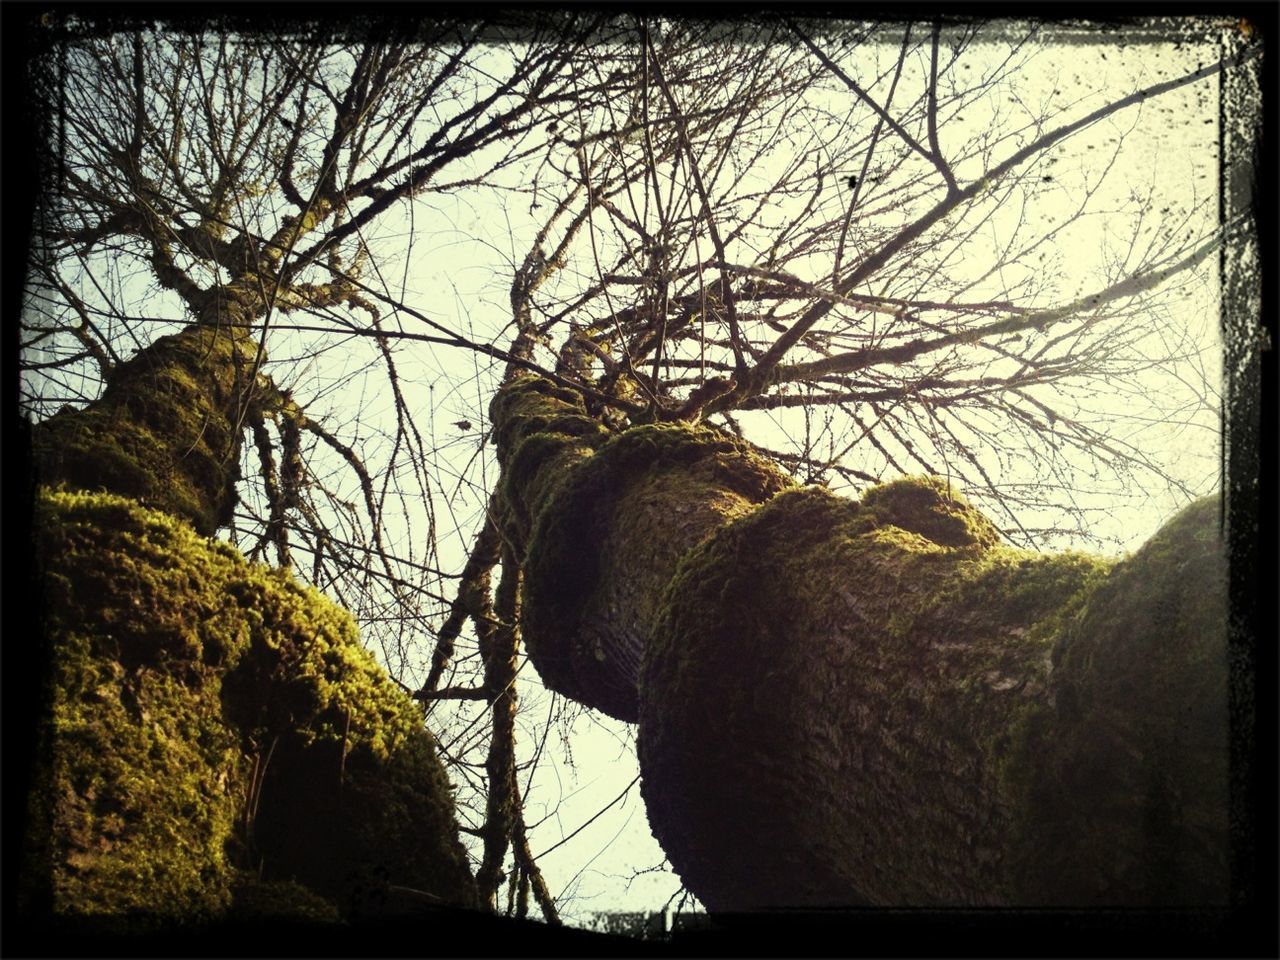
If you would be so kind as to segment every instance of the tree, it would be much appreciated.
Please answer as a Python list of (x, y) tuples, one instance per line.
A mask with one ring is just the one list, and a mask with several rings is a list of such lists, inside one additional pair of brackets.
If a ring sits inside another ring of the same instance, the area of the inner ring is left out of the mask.
[[(1183, 372), (1202, 351), (1171, 308), (1248, 224), (1208, 222), (1205, 198), (1170, 206), (1154, 184), (1109, 221), (1120, 236), (1085, 289), (1051, 254), (1108, 195), (1104, 173), (1125, 148), (1119, 121), (1251, 64), (1249, 50), (1137, 88), (1019, 102), (1015, 85), (1038, 30), (991, 52), (980, 26), (874, 24), (834, 30), (787, 20), (731, 26), (605, 16), (426, 24), (411, 40), (129, 30), (95, 38), (70, 23), (43, 75), (58, 112), (32, 255), (23, 345), (38, 460), (47, 481), (117, 492), (211, 533), (230, 524), (252, 559), (269, 549), (352, 609), (384, 663), (440, 725), (442, 702), (485, 706), (477, 884), (493, 906), (511, 857), (510, 896), (556, 917), (527, 841), (515, 755), (516, 683), (522, 644), (547, 687), (639, 726), (644, 789), (655, 831), (687, 885), (713, 909), (807, 903), (1187, 902), (1224, 893), (1226, 684), (1219, 562), (1201, 504), (1128, 563), (1016, 551), (1091, 527), (1085, 476), (1199, 493), (1129, 432), (1139, 422), (1194, 424), (1215, 388)], [(474, 332), (394, 281), (399, 226), (436, 202), (529, 198), (506, 288), (507, 328)], [(489, 422), (501, 475), (461, 474), (480, 508), (460, 573), (441, 569), (436, 523), (451, 506), (433, 427), (415, 408), (405, 352), (461, 347), (489, 363), (471, 389), (494, 388)], [(343, 419), (282, 385), (282, 375), (334, 363), (342, 349), (379, 365), (386, 418), (368, 397)], [(1166, 636), (1144, 633), (1106, 673), (1089, 624), (1150, 613), (1194, 581), (1208, 593)], [(1069, 812), (1055, 799), (1080, 768), (1110, 769), (1127, 748), (1147, 757), (1138, 773), (1099, 778), (1092, 801)], [(1165, 378), (1124, 413), (1091, 411), (1089, 402), (1152, 369)], [(1110, 688), (1167, 651), (1170, 636), (1189, 641), (1156, 687)], [(1089, 138), (1109, 160), (1076, 166), (1064, 146)], [(422, 677), (411, 676), (417, 629), (436, 637)], [(1072, 212), (1035, 215), (1055, 193), (1075, 190)], [(1177, 718), (1164, 714), (1171, 684), (1196, 706)], [(705, 793), (696, 788), (715, 756), (733, 760)], [(245, 431), (257, 450), (256, 478), (239, 470)], [(943, 773), (952, 787), (916, 805), (914, 794)], [(1102, 717), (1116, 735), (1106, 753), (1088, 736)], [(1133, 715), (1143, 708), (1168, 720), (1132, 735)], [(826, 482), (863, 495), (857, 503), (799, 483)], [(787, 450), (762, 426), (765, 413), (780, 417)], [(999, 528), (957, 495), (962, 487), (996, 515)], [(1142, 597), (1116, 594), (1126, 577), (1152, 586)], [(1191, 568), (1167, 558), (1198, 543)], [(992, 256), (974, 269), (971, 248), (983, 242)], [(938, 478), (873, 485), (921, 470)], [(462, 780), (476, 761), (447, 755)], [(1100, 870), (1117, 847), (1133, 860)], [(167, 311), (177, 332), (154, 336)], [(869, 769), (885, 777), (858, 794)]]

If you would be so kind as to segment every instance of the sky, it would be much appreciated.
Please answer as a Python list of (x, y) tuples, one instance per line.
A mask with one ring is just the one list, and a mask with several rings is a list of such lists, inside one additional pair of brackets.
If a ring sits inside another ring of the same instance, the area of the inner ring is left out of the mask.
[[(636, 777), (635, 728), (563, 702), (542, 689), (533, 667), (522, 660), (517, 742), (519, 760), (539, 756), (532, 780), (520, 774), (533, 852), (567, 921), (588, 924), (594, 911), (658, 911), (681, 891), (648, 827)], [(1098, 274), (1126, 257), (1130, 236), (1150, 226), (1134, 219), (1136, 209), (1153, 222), (1163, 209), (1185, 214), (1184, 230), (1214, 222), (1217, 210), (1219, 117), (1216, 79), (1100, 123), (1046, 157), (1059, 184), (1033, 210), (1043, 225), (1064, 224), (1047, 253), (1064, 278), (1057, 294), (1066, 300), (1095, 287)], [(406, 304), (476, 340), (504, 345), (509, 337), (511, 264), (520, 263), (540, 222), (526, 193), (472, 191), (422, 197), (383, 218), (368, 239), (379, 252), (380, 277)], [(423, 559), (422, 530), (433, 527), (438, 554), (432, 562), (447, 571), (460, 570), (497, 469), (487, 437), (487, 404), (502, 371), (498, 363), (463, 349), (401, 340), (395, 347), (402, 388), (426, 435), (433, 481), (430, 519), (419, 503), (396, 506), (410, 523), (388, 533), (391, 549)], [(1178, 75), (1217, 57), (1217, 44), (1136, 42), (1121, 31), (1091, 43), (1045, 40), (1004, 98), (940, 130), (943, 151), (1000, 122), (1013, 123), (1029, 105), (1060, 104), (1069, 118), (1140, 87)], [(313, 361), (313, 334), (293, 342), (282, 336), (272, 343), (271, 373), (359, 451), (376, 452), (378, 413), (390, 418), (382, 371), (368, 341), (353, 340)], [(1200, 363), (1217, 383), (1218, 276), (1212, 264), (1171, 305), (1191, 340), (1209, 347), (1182, 371), (1154, 371), (1140, 382), (1117, 384), (1114, 393), (1094, 403), (1093, 414), (1132, 410), (1179, 378), (1193, 380)], [(1209, 396), (1181, 422), (1144, 429), (1139, 443), (1193, 487), (1207, 493), (1217, 485), (1219, 446), (1216, 398)], [(1121, 496), (1105, 476), (1081, 495), (1097, 508), (1098, 533), (1117, 553), (1136, 548), (1186, 501), (1173, 489), (1146, 489), (1141, 496)], [(484, 726), (473, 721), (483, 706), (443, 704), (429, 718), (446, 754), (459, 754)], [(994, 217), (966, 255), (976, 272), (1007, 239), (1023, 211), (1010, 207)], [(423, 630), (403, 657), (372, 649), (410, 686), (424, 678), (432, 641)], [(755, 438), (784, 449), (798, 430), (794, 416), (776, 412), (749, 419)], [(970, 54), (975, 69), (1007, 52), (998, 32)], [(337, 471), (325, 478), (338, 497), (357, 497), (355, 478)], [(1097, 187), (1091, 203), (1099, 215), (1072, 219), (1084, 188)], [(407, 315), (389, 318), (411, 332), (429, 332), (421, 322)], [(883, 60), (896, 56), (896, 47), (868, 52)], [(833, 112), (853, 108), (848, 102), (831, 102)], [(460, 652), (475, 651), (466, 634)], [(961, 165), (961, 183), (974, 172)], [(1109, 149), (1123, 142), (1112, 164)], [(1153, 355), (1169, 347), (1152, 343)]]

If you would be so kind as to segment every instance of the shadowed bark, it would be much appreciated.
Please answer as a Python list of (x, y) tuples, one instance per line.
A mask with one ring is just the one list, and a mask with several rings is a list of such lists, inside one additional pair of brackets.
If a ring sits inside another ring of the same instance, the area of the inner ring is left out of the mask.
[(521, 375), (500, 394), (493, 411), (512, 512), (526, 538), (524, 626), (530, 655), (549, 686), (639, 726), (640, 759), (650, 824), (686, 885), (713, 911), (783, 906), (1185, 904), (1226, 902), (1227, 876), (1225, 564), (1212, 500), (1185, 510), (1133, 557), (1117, 563), (1077, 553), (1045, 555), (1004, 547), (990, 522), (936, 479), (907, 479), (870, 490), (859, 503), (793, 484), (739, 442), (706, 428), (665, 424), (583, 442), (584, 411), (570, 393)]
[(234, 486), (240, 477), (241, 429), (253, 398), (257, 344), (245, 326), (220, 321), (216, 310), (211, 322), (194, 324), (175, 335), (163, 337), (114, 370), (100, 399), (80, 410), (66, 408), (35, 428), (33, 444), (41, 483), (117, 493), (187, 520), (202, 534), (210, 535), (230, 521), (237, 497)]

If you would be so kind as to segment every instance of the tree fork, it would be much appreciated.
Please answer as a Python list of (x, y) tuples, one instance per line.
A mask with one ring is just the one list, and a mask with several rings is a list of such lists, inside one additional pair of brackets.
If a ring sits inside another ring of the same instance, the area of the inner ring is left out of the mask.
[(744, 445), (706, 428), (667, 424), (635, 428), (605, 443), (582, 428), (580, 401), (549, 383), (521, 376), (506, 387), (493, 406), (508, 499), (525, 537), (525, 634), (529, 654), (549, 687), (615, 716), (638, 721), (643, 788), (652, 828), (684, 882), (712, 910), (855, 905), (1177, 905), (1225, 902), (1227, 890), (1227, 756), (1225, 568), (1214, 500), (1203, 500), (1181, 512), (1132, 558), (1117, 563), (1078, 553), (1043, 555), (1002, 546), (995, 526), (936, 479), (908, 479), (872, 489), (858, 503), (794, 484)]

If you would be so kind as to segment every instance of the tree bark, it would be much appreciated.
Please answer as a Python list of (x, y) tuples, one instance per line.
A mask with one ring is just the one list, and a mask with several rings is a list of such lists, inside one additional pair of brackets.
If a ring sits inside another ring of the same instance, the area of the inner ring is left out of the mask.
[(233, 548), (207, 538), (231, 519), (244, 425), (253, 415), (259, 346), (249, 332), (249, 300), (224, 289), (202, 319), (175, 335), (162, 337), (115, 370), (101, 398), (80, 410), (66, 409), (33, 430), (36, 462), (44, 490), (40, 492), (36, 556), (46, 601), (41, 644), (49, 663), (40, 727), (40, 746), (28, 807), (21, 896), (28, 922), (81, 931), (135, 933), (189, 923), (281, 919), (309, 922), (426, 912), (444, 905), (478, 906), (475, 885), (458, 834), (450, 785), (418, 706), (394, 685), (361, 644), (349, 614), (284, 572), (246, 563)]
[[(70, 924), (75, 930), (134, 933), (185, 923), (262, 919), (333, 920), (447, 904), (475, 905), (475, 888), (457, 832), (449, 783), (418, 708), (394, 686), (361, 645), (351, 616), (283, 571), (248, 564), (231, 548), (201, 536), (179, 520), (115, 495), (45, 491), (38, 502), (37, 555), (46, 597), (42, 639), (50, 664), (25, 849), (22, 892), (28, 921)], [(417, 901), (396, 900), (394, 887), (416, 890)]]
[(162, 337), (114, 370), (101, 398), (82, 409), (66, 408), (36, 427), (32, 438), (39, 479), (45, 484), (115, 493), (187, 520), (202, 534), (209, 535), (229, 522), (235, 505), (245, 411), (254, 398), (255, 364), (260, 364), (257, 341), (249, 334), (250, 305), (232, 288), (220, 292), (198, 320), (178, 334)]
[(544, 381), (519, 376), (493, 404), (506, 489), (525, 547), (525, 635), (533, 663), (553, 689), (624, 719), (638, 719), (643, 790), (653, 831), (687, 886), (712, 910), (855, 905), (1175, 905), (1225, 902), (1227, 883), (1225, 567), (1214, 502), (1204, 500), (1180, 514), (1134, 557), (1117, 563), (1077, 553), (1043, 555), (1004, 547), (990, 522), (936, 479), (908, 479), (872, 489), (857, 503), (793, 484), (743, 444), (706, 428), (666, 424), (584, 442), (581, 404)]

